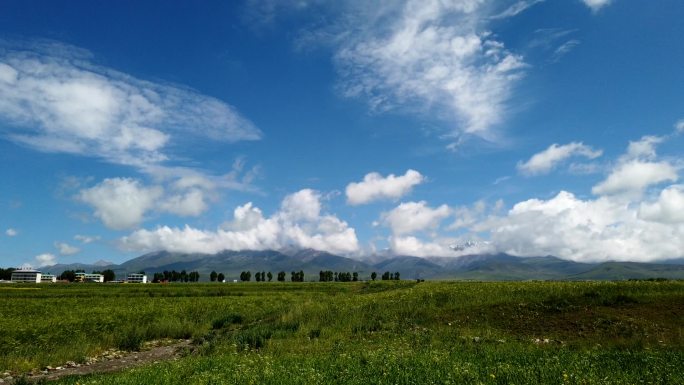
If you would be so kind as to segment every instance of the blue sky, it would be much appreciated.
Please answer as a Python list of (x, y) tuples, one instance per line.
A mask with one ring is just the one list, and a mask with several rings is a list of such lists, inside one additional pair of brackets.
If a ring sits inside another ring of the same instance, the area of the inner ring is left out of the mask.
[(535, 1), (486, 1), (482, 0), (343, 2), (253, 0), (194, 4), (157, 2), (5, 1), (0, 5), (0, 249), (0, 266), (125, 260), (156, 249), (211, 253), (226, 249), (317, 248), (354, 257), (372, 255), (459, 256), (472, 253), (505, 252), (522, 256), (553, 255), (575, 261), (656, 261), (684, 257), (684, 186), (679, 184), (684, 160), (684, 86), (683, 3), (673, 0), (654, 3), (617, 0)]

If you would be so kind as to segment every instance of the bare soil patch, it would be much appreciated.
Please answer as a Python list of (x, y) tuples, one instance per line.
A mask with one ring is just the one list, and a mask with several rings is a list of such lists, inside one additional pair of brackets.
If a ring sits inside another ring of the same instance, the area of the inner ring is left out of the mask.
[(125, 352), (113, 350), (107, 351), (97, 357), (89, 358), (83, 365), (72, 362), (66, 363), (62, 366), (51, 367), (49, 366), (40, 370), (35, 370), (20, 377), (9, 376), (4, 378), (0, 377), (0, 384), (12, 384), (21, 380), (26, 380), (33, 383), (38, 382), (52, 381), (68, 376), (115, 372), (121, 371), (143, 365), (176, 359), (190, 348), (191, 340), (181, 340), (169, 342), (154, 342), (146, 344), (141, 351)]

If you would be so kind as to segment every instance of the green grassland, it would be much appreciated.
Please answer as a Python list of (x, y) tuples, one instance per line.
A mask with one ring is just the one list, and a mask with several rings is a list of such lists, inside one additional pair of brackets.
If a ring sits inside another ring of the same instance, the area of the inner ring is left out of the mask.
[(684, 281), (564, 282), (405, 282), (124, 285), (71, 284), (67, 285), (0, 285), (0, 370), (24, 371), (71, 360), (80, 361), (112, 346), (134, 351), (145, 341), (163, 338), (193, 338), (194, 351), (175, 361), (156, 363), (119, 373), (65, 378), (58, 383), (128, 384), (141, 383), (198, 384), (450, 384), (513, 384), (534, 383), (563, 384), (630, 384), (653, 383), (684, 384)]

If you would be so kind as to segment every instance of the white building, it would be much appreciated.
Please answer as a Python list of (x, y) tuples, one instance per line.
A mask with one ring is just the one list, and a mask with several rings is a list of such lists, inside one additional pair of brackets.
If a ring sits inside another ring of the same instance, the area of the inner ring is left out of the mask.
[(103, 283), (104, 281), (104, 276), (101, 274), (85, 274), (84, 278), (83, 279), (84, 282), (92, 282)]
[(128, 274), (127, 278), (127, 282), (130, 283), (147, 283), (147, 277), (145, 274), (133, 273), (132, 274)]
[(16, 270), (12, 272), (11, 277), (11, 281), (14, 282), (37, 283), (40, 283), (42, 274), (40, 271), (35, 270), (23, 269), (19, 269), (21, 270)]
[(43, 283), (55, 283), (56, 281), (56, 276), (53, 275), (48, 273), (44, 273), (46, 274), (42, 274), (41, 277), (40, 282)]

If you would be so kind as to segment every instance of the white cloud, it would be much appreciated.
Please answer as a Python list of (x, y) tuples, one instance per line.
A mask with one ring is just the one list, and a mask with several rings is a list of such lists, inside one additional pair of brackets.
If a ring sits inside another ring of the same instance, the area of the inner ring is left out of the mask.
[(74, 238), (75, 240), (79, 241), (84, 244), (88, 244), (96, 241), (100, 239), (100, 237), (98, 236), (90, 236), (82, 235), (78, 234), (80, 235), (75, 235)]
[(562, 191), (552, 199), (546, 200), (532, 199), (518, 203), (504, 216), (492, 217), (473, 227), (473, 231), (490, 231), (490, 239), (499, 251), (521, 256), (537, 256), (552, 255), (565, 259), (583, 262), (598, 262), (610, 260), (631, 261), (650, 261), (677, 258), (684, 256), (684, 226), (661, 223), (643, 220), (637, 215), (637, 209), (630, 202), (608, 196), (590, 200), (583, 200), (568, 192)]
[(214, 253), (224, 250), (237, 250), (250, 249), (254, 250), (275, 249), (292, 246), (317, 249), (346, 254), (358, 251), (359, 247), (354, 228), (349, 227), (347, 223), (332, 215), (321, 215), (321, 195), (313, 190), (305, 189), (284, 197), (280, 210), (265, 219), (261, 210), (250, 203), (237, 207), (234, 211), (234, 219), (215, 231), (197, 229), (187, 226), (183, 228), (175, 228), (163, 226), (153, 230), (141, 229), (121, 239), (121, 245), (124, 249), (137, 251), (164, 250), (180, 252), (193, 252)]
[(643, 136), (640, 140), (636, 141), (630, 141), (628, 146), (627, 153), (621, 158), (622, 160), (637, 159), (654, 159), (657, 155), (655, 149), (657, 145), (663, 142), (667, 138), (655, 136)]
[(395, 255), (403, 255), (421, 257), (434, 257), (455, 256), (456, 253), (446, 245), (435, 242), (425, 242), (414, 236), (392, 236), (390, 239), (390, 248)]
[(106, 179), (98, 185), (81, 191), (78, 198), (82, 201), (92, 206), (95, 210), (95, 214), (107, 227), (118, 230), (135, 227), (141, 223), (146, 212), (154, 207), (157, 200), (162, 196), (163, 191), (159, 186), (149, 187), (144, 187), (136, 180), (127, 178)]
[(510, 6), (500, 13), (490, 18), (495, 19), (500, 19), (512, 17), (516, 16), (531, 7), (537, 4), (546, 1), (544, 0), (520, 0)]
[(183, 144), (190, 137), (202, 137), (217, 141), (229, 142), (260, 139), (262, 133), (248, 120), (240, 115), (235, 108), (221, 101), (183, 87), (140, 80), (133, 77), (93, 63), (90, 52), (52, 42), (22, 42), (18, 44), (0, 40), (0, 119), (9, 123), (7, 137), (12, 140), (46, 152), (63, 152), (101, 158), (109, 162), (140, 167), (161, 162), (170, 156), (165, 150), (169, 144)]
[(645, 202), (641, 203), (638, 213), (639, 218), (650, 221), (674, 224), (684, 224), (684, 186), (680, 185), (675, 185), (662, 190), (657, 201), (653, 202)]
[(282, 218), (289, 221), (309, 220), (316, 220), (320, 215), (321, 207), (320, 198), (321, 198), (320, 194), (313, 190), (309, 189), (304, 189), (289, 195), (284, 198), (281, 204), (281, 208), (279, 214)]
[(203, 192), (199, 189), (191, 189), (183, 193), (170, 196), (160, 203), (160, 209), (167, 212), (182, 216), (197, 216), (206, 211), (207, 206)]
[(602, 151), (593, 149), (580, 142), (573, 142), (563, 145), (553, 144), (545, 150), (534, 155), (527, 161), (523, 163), (518, 163), (517, 167), (520, 172), (526, 175), (533, 175), (546, 174), (556, 167), (560, 163), (572, 157), (581, 156), (590, 159), (594, 159), (602, 155)]
[(590, 8), (593, 12), (596, 12), (602, 8), (608, 5), (613, 1), (611, 0), (582, 0), (584, 4)]
[(39, 255), (34, 258), (36, 262), (38, 267), (51, 266), (56, 264), (57, 263), (56, 256), (52, 254), (48, 253), (44, 253)]
[(341, 78), (341, 91), (348, 97), (365, 97), (373, 110), (380, 111), (398, 108), (417, 110), (455, 123), (449, 134), (454, 138), (465, 132), (490, 140), (495, 139), (494, 128), (503, 121), (512, 89), (525, 65), (521, 57), (510, 52), (486, 29), (492, 8), (478, 0), (440, 1), (409, 0), (404, 2), (377, 3), (363, 2), (360, 10), (348, 13), (348, 26), (337, 37), (339, 48), (335, 58)]
[(382, 223), (391, 228), (393, 235), (400, 235), (408, 234), (429, 229), (436, 229), (443, 220), (452, 214), (452, 210), (446, 205), (442, 205), (434, 209), (428, 206), (424, 200), (419, 202), (410, 202), (402, 203), (391, 211), (382, 214)]
[(57, 242), (56, 241), (55, 246), (59, 251), (60, 255), (71, 255), (76, 254), (80, 252), (80, 248), (61, 242)]
[(9, 237), (14, 237), (18, 235), (18, 231), (12, 228), (8, 228), (5, 232), (5, 234)]
[(605, 180), (596, 185), (592, 189), (592, 193), (599, 195), (611, 195), (616, 194), (639, 195), (649, 186), (668, 181), (672, 182), (678, 180), (677, 170), (669, 163), (664, 161), (660, 162), (648, 162), (637, 160), (632, 160), (617, 166)]
[(684, 119), (680, 119), (675, 125), (675, 131), (677, 134), (681, 134), (684, 133)]
[(425, 177), (415, 170), (409, 169), (404, 175), (396, 176), (393, 174), (384, 177), (378, 173), (374, 172), (366, 174), (362, 182), (354, 182), (347, 185), (346, 190), (347, 202), (352, 205), (359, 205), (368, 203), (372, 201), (384, 199), (398, 199), (412, 191), (413, 187), (425, 181)]

